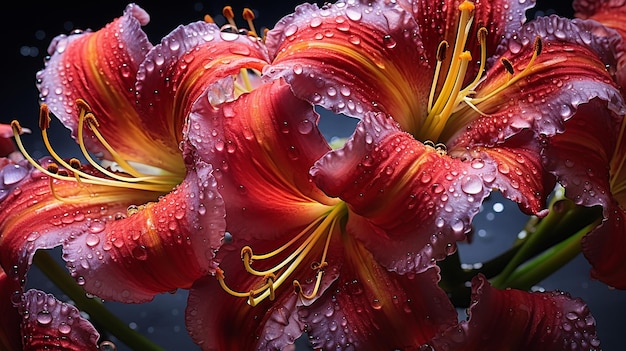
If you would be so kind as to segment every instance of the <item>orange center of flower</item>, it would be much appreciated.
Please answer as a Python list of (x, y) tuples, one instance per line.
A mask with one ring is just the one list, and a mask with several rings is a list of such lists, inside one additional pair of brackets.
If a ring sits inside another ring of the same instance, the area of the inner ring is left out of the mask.
[[(318, 294), (324, 269), (329, 264), (326, 260), (332, 235), (341, 230), (342, 220), (347, 216), (347, 207), (344, 202), (340, 202), (329, 211), (319, 217), (285, 244), (270, 252), (262, 254), (256, 254), (248, 245), (241, 250), (241, 256), (246, 272), (254, 276), (258, 277), (258, 281), (241, 292), (233, 290), (226, 284), (224, 272), (221, 268), (217, 270), (216, 276), (223, 289), (228, 293), (236, 297), (246, 298), (249, 305), (254, 306), (267, 298), (273, 301), (277, 289), (289, 279), (300, 265), (306, 262), (314, 272), (315, 282), (309, 292), (305, 292), (299, 280), (293, 277), (291, 281), (296, 293), (303, 299), (312, 299)], [(279, 262), (260, 269), (252, 267), (256, 263), (262, 265), (267, 261)], [(315, 261), (310, 257), (321, 249), (321, 258)]]
[[(91, 184), (151, 191), (162, 194), (170, 192), (174, 186), (180, 183), (183, 175), (176, 174), (147, 165), (126, 161), (105, 139), (98, 129), (99, 125), (88, 104), (80, 98), (77, 102), (79, 113), (77, 131), (77, 140), (83, 156), (88, 163), (101, 173), (97, 175), (91, 172), (86, 172), (78, 159), (74, 158), (67, 161), (56, 152), (49, 141), (47, 130), (50, 122), (49, 111), (47, 104), (41, 104), (39, 123), (44, 143), (50, 155), (54, 161), (45, 168), (27, 152), (21, 140), (20, 135), (22, 129), (18, 121), (14, 120), (11, 124), (17, 146), (26, 159), (36, 168), (50, 178), (50, 187), (54, 196), (61, 201), (70, 201), (71, 199), (61, 197), (55, 191), (53, 185), (53, 179), (75, 182), (79, 184)], [(104, 161), (100, 163), (93, 159), (85, 146), (83, 129), (87, 126), (96, 138), (111, 156), (112, 160)], [(108, 163), (108, 167), (103, 167), (103, 163)], [(62, 166), (66, 171), (60, 169)]]
[[(460, 17), (451, 57), (448, 62), (448, 68), (443, 78), (441, 70), (446, 62), (446, 55), (449, 45), (447, 41), (442, 41), (438, 47), (436, 58), (437, 60), (434, 77), (430, 91), (427, 111), (428, 115), (423, 126), (417, 131), (413, 131), (416, 138), (420, 140), (440, 140), (445, 127), (457, 130), (470, 122), (466, 119), (454, 115), (464, 107), (463, 103), (481, 115), (486, 115), (478, 109), (477, 105), (493, 97), (528, 74), (535, 59), (541, 52), (541, 40), (537, 37), (535, 41), (535, 49), (533, 55), (525, 69), (516, 75), (512, 63), (505, 58), (500, 60), (509, 75), (508, 79), (491, 90), (478, 97), (474, 97), (476, 88), (482, 80), (484, 70), (487, 57), (486, 41), (488, 32), (484, 27), (479, 28), (477, 36), (480, 47), (480, 65), (476, 77), (468, 84), (463, 86), (472, 56), (469, 50), (465, 50), (474, 16), (475, 5), (469, 1), (464, 1), (459, 7)], [(443, 82), (438, 89), (441, 78)]]

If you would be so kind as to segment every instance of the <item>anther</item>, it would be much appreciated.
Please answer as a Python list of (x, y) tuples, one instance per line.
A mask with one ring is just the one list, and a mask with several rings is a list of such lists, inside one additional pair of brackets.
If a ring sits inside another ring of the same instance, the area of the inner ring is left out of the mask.
[(250, 8), (244, 8), (242, 15), (242, 16), (247, 22), (249, 29), (248, 33), (253, 36), (258, 36), (255, 29), (253, 21), (255, 18), (255, 16), (253, 12)]
[(71, 158), (73, 159), (70, 159), (69, 163), (71, 167), (72, 168), (78, 170), (82, 167), (81, 162), (77, 159), (75, 158)]
[(512, 64), (509, 60), (505, 58), (501, 58), (501, 62), (508, 73), (512, 75), (515, 73), (514, 68)]
[(483, 45), (486, 43), (488, 32), (488, 30), (484, 27), (480, 27), (477, 33), (477, 38), (480, 44)]
[(48, 173), (49, 172), (53, 174), (58, 174), (59, 170), (59, 166), (55, 163), (49, 163), (47, 166)]
[(49, 111), (47, 104), (41, 104), (39, 114), (39, 128), (42, 130), (47, 130), (49, 127), (50, 122)]
[(213, 17), (208, 14), (205, 14), (203, 20), (207, 23), (215, 23), (214, 19), (213, 18)]
[(237, 27), (233, 17), (235, 17), (234, 12), (231, 6), (225, 6), (222, 11), (223, 15), (227, 20), (232, 27), (236, 29)]
[(449, 46), (448, 42), (444, 40), (440, 42), (438, 47), (436, 56), (436, 60), (440, 62), (444, 61), (446, 57), (446, 53)]
[(538, 35), (535, 39), (534, 44), (534, 50), (537, 56), (541, 54), (542, 48), (542, 41), (540, 37)]
[(468, 1), (465, 1), (459, 5), (459, 10), (462, 11), (467, 11), (469, 12), (474, 11), (475, 7), (475, 6), (472, 2)]

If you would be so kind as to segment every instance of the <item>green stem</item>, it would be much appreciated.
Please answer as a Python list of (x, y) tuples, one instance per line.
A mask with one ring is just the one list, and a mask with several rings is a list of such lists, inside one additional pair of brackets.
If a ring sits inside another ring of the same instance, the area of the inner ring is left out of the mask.
[(530, 288), (549, 276), (580, 254), (581, 250), (580, 242), (583, 237), (596, 226), (600, 223), (597, 221), (580, 230), (574, 235), (545, 251), (524, 265), (520, 267), (509, 276), (507, 286), (512, 288), (524, 290), (530, 290)]
[(102, 303), (94, 299), (87, 297), (83, 288), (77, 284), (57, 262), (44, 250), (38, 250), (34, 257), (34, 262), (40, 270), (74, 302), (79, 309), (89, 314), (90, 318), (97, 324), (102, 326), (121, 341), (134, 350), (159, 351), (163, 351), (164, 349), (156, 345), (147, 338), (129, 327), (126, 323), (122, 321), (108, 310)]

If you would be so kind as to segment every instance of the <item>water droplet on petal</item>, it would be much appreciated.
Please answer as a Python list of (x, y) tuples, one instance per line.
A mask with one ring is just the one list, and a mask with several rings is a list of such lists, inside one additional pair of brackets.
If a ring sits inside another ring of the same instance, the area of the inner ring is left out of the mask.
[(468, 194), (473, 195), (480, 193), (483, 189), (483, 186), (482, 181), (478, 176), (474, 175), (469, 175), (463, 179), (462, 182), (461, 187), (462, 191)]
[(51, 323), (52, 321), (52, 315), (46, 310), (42, 311), (40, 311), (37, 315), (37, 322), (42, 325), (47, 325)]

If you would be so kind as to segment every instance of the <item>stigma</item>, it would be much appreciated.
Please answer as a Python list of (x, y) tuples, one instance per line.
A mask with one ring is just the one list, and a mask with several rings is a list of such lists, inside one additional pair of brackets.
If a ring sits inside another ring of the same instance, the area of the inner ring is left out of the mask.
[[(451, 122), (456, 125), (465, 125), (467, 121), (454, 121), (455, 113), (465, 106), (469, 106), (473, 110), (480, 115), (486, 115), (476, 105), (491, 98), (529, 74), (536, 57), (540, 54), (542, 45), (539, 36), (535, 40), (533, 54), (525, 69), (517, 73), (508, 59), (502, 58), (500, 62), (508, 74), (508, 79), (501, 84), (479, 97), (475, 97), (477, 87), (482, 80), (487, 57), (487, 40), (488, 30), (484, 27), (480, 27), (477, 31), (477, 39), (480, 46), (479, 68), (476, 75), (468, 84), (464, 84), (469, 66), (473, 58), (470, 52), (466, 47), (474, 17), (475, 4), (469, 1), (465, 1), (458, 6), (460, 13), (456, 36), (452, 48), (452, 55), (447, 55), (451, 45), (445, 40), (440, 43), (437, 49), (435, 72), (429, 95), (426, 120), (420, 131), (417, 132), (416, 139), (425, 140), (440, 141), (445, 129)], [(447, 71), (442, 72), (442, 67), (447, 67)]]
[[(266, 299), (274, 300), (276, 290), (283, 287), (285, 283), (291, 285), (293, 290), (301, 299), (308, 300), (315, 298), (318, 294), (325, 268), (328, 266), (327, 255), (333, 235), (340, 235), (341, 228), (347, 215), (347, 207), (344, 202), (340, 202), (325, 213), (321, 215), (286, 243), (270, 252), (261, 254), (255, 253), (250, 246), (243, 247), (241, 251), (242, 263), (247, 274), (257, 277), (256, 284), (235, 290), (226, 284), (226, 272), (218, 267), (216, 276), (223, 290), (236, 297), (246, 298), (249, 305), (255, 306)], [(313, 286), (306, 293), (298, 277), (294, 277), (295, 271), (302, 272), (301, 267), (308, 267), (312, 272), (305, 277), (307, 282), (314, 280)], [(252, 267), (258, 265), (264, 266), (261, 268)]]
[[(12, 131), (18, 148), (28, 162), (41, 172), (49, 177), (51, 193), (59, 200), (70, 203), (71, 199), (60, 196), (54, 189), (54, 180), (74, 182), (78, 185), (89, 184), (157, 192), (162, 194), (170, 192), (181, 180), (181, 175), (176, 174), (150, 166), (127, 161), (108, 143), (100, 131), (98, 122), (89, 105), (83, 99), (77, 99), (76, 104), (78, 111), (77, 140), (84, 160), (90, 165), (88, 170), (78, 158), (65, 159), (56, 152), (51, 143), (47, 132), (50, 125), (49, 109), (47, 104), (41, 104), (39, 116), (39, 126), (44, 144), (53, 161), (44, 166), (30, 155), (26, 149), (20, 137), (22, 128), (17, 119), (11, 122)], [(94, 137), (109, 154), (112, 159), (99, 162), (89, 153), (85, 144), (85, 128), (89, 129)], [(108, 167), (102, 166), (108, 163)]]

